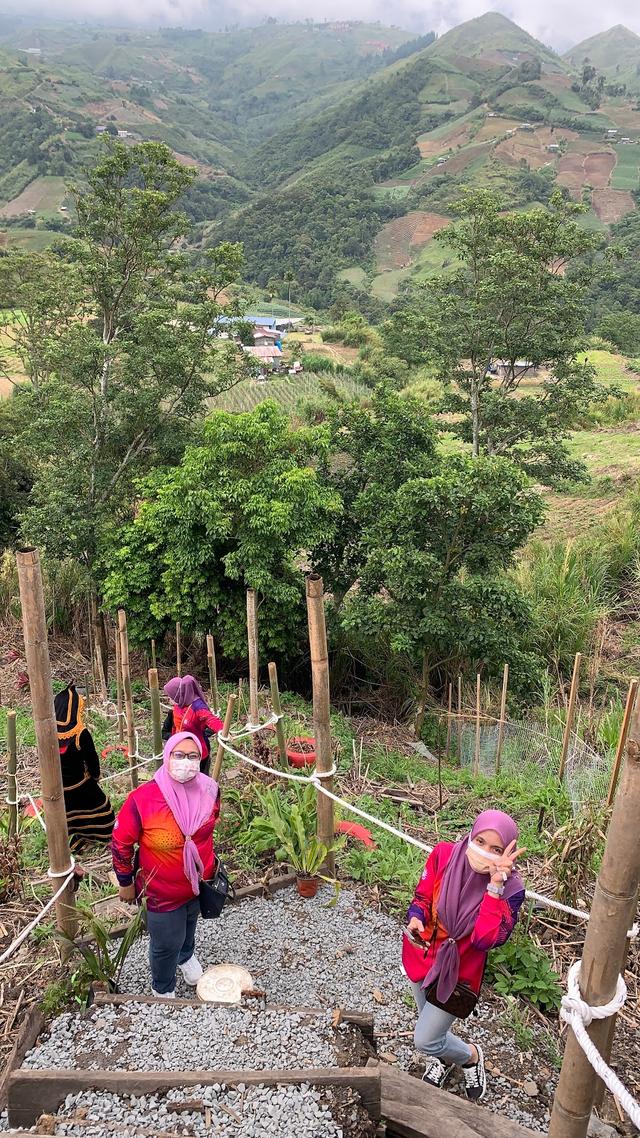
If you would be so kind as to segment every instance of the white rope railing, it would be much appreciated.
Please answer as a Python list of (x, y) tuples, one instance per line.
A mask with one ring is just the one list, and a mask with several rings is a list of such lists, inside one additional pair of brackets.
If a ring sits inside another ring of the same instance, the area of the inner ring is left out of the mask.
[(635, 1125), (640, 1128), (640, 1103), (635, 1100), (600, 1054), (588, 1034), (586, 1029), (593, 1020), (601, 1020), (616, 1015), (624, 1006), (627, 996), (627, 988), (623, 977), (619, 975), (614, 996), (606, 1005), (590, 1006), (581, 996), (579, 985), (581, 961), (576, 961), (569, 970), (567, 982), (567, 993), (562, 999), (560, 1013), (562, 1019), (569, 1024), (579, 1045), (593, 1069)]
[(57, 879), (62, 876), (66, 875), (58, 889), (44, 906), (34, 919), (28, 924), (0, 956), (0, 965), (10, 958), (14, 953), (43, 919), (66, 889), (75, 874), (75, 864), (71, 858), (71, 868), (60, 873), (55, 873), (49, 869), (48, 876)]

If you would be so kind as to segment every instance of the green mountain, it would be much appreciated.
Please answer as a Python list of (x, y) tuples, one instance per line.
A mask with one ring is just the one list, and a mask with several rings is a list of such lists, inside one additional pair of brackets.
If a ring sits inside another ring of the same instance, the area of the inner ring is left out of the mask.
[(75, 25), (38, 29), (0, 25), (0, 211), (6, 231), (0, 242), (39, 248), (69, 224), (64, 181), (97, 153), (99, 131), (119, 132), (125, 140), (160, 139), (182, 160), (197, 167), (199, 176), (184, 204), (194, 223), (191, 243), (197, 252), (224, 238), (244, 242), (248, 278), (278, 296), (288, 279), (297, 302), (325, 309), (339, 296), (377, 316), (401, 290), (439, 270), (446, 252), (432, 237), (452, 217), (452, 204), (466, 187), (496, 188), (511, 209), (546, 202), (556, 188), (590, 206), (584, 224), (603, 229), (635, 209), (639, 182), (640, 113), (636, 97), (621, 84), (608, 82), (595, 63), (588, 70), (556, 55), (501, 14), (487, 13), (434, 40), (375, 25), (351, 23), (281, 25), (268, 21), (259, 28), (216, 34), (176, 29), (148, 33)]
[(619, 23), (611, 28), (578, 44), (565, 54), (565, 59), (575, 70), (581, 70), (585, 63), (589, 63), (612, 82), (626, 83), (629, 88), (640, 89), (640, 36)]

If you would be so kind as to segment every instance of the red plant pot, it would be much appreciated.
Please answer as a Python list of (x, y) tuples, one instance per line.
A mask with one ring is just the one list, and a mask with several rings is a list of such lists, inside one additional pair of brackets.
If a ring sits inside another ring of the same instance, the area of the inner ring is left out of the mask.
[(288, 742), (286, 752), (288, 761), (291, 766), (298, 768), (314, 765), (316, 761), (315, 744), (315, 740), (310, 737), (295, 737)]
[(296, 880), (297, 890), (299, 895), (304, 898), (312, 898), (317, 894), (320, 883), (318, 877), (302, 877), (298, 876)]

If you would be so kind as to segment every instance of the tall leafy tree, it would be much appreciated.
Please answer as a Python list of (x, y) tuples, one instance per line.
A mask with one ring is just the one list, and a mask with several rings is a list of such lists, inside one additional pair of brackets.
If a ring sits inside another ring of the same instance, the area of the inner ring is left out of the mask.
[(472, 666), (496, 673), (507, 660), (519, 679), (530, 672), (535, 659), (526, 650), (526, 629), (531, 617), (521, 591), (505, 572), (517, 551), (540, 522), (544, 511), (539, 495), (530, 487), (528, 477), (508, 460), (487, 457), (453, 456), (444, 458), (433, 476), (411, 478), (396, 489), (392, 508), (386, 510), (368, 533), (369, 550), (358, 585), (349, 598), (344, 620), (368, 636), (378, 636), (422, 670), (422, 685), (415, 731), (420, 731), (432, 682)]
[(261, 599), (260, 638), (264, 651), (294, 655), (305, 619), (303, 566), (305, 551), (331, 529), (340, 509), (339, 495), (323, 485), (311, 463), (323, 446), (324, 428), (292, 430), (287, 415), (269, 400), (249, 414), (214, 413), (206, 422), (202, 445), (187, 448), (181, 463), (173, 469), (153, 472), (141, 486), (136, 518), (122, 530), (114, 530), (103, 555), (107, 569), (106, 598), (111, 606), (125, 605), (132, 637), (140, 643), (160, 635), (180, 618), (183, 628), (196, 632), (213, 628), (226, 656), (242, 658), (246, 655), (246, 587), (255, 587)]
[[(35, 477), (31, 501), (23, 516), (23, 533), (56, 557), (72, 556), (87, 567), (95, 595), (95, 567), (103, 532), (113, 518), (126, 518), (132, 505), (135, 479), (159, 461), (178, 461), (185, 444), (200, 419), (208, 397), (232, 385), (243, 373), (234, 346), (223, 347), (212, 335), (220, 312), (219, 293), (240, 274), (241, 248), (228, 244), (212, 251), (204, 267), (193, 272), (178, 248), (189, 223), (177, 207), (194, 174), (176, 162), (168, 146), (146, 142), (129, 147), (111, 141), (83, 185), (73, 190), (77, 222), (75, 239), (41, 259), (42, 281), (29, 277), (28, 288), (17, 283), (18, 265), (10, 255), (2, 264), (4, 303), (16, 307), (28, 303), (30, 318), (21, 317), (23, 332), (15, 346), (34, 382), (17, 386), (16, 397), (22, 408), (22, 425), (17, 441), (30, 455)], [(47, 323), (44, 316), (49, 295), (53, 298)]]
[(385, 329), (387, 348), (414, 363), (429, 363), (444, 389), (442, 427), (470, 443), (474, 457), (483, 454), (512, 458), (537, 481), (551, 484), (559, 478), (583, 476), (585, 467), (570, 456), (565, 442), (568, 432), (588, 406), (609, 393), (596, 381), (594, 368), (577, 357), (584, 344), (586, 270), (567, 275), (566, 269), (575, 259), (597, 249), (602, 239), (581, 227), (577, 216), (583, 208), (554, 193), (548, 208), (505, 214), (500, 197), (487, 190), (467, 194), (457, 207), (461, 219), (435, 236), (451, 252), (455, 267), (415, 290), (408, 304), (395, 314)]
[(321, 538), (312, 551), (314, 563), (332, 594), (336, 608), (340, 608), (347, 593), (356, 584), (369, 554), (372, 529), (378, 526), (380, 517), (387, 515), (396, 508), (395, 492), (409, 479), (432, 474), (437, 467), (436, 445), (437, 435), (431, 416), (420, 402), (381, 387), (375, 391), (368, 407), (357, 401), (337, 404), (329, 409), (326, 422), (330, 443), (317, 455), (322, 481), (339, 494), (342, 501), (342, 510), (332, 530)]

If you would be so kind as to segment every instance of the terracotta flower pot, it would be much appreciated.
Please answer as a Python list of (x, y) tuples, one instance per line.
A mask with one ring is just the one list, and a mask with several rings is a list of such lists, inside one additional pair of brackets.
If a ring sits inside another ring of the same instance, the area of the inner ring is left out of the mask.
[(315, 740), (311, 737), (294, 737), (287, 744), (286, 754), (290, 765), (299, 768), (314, 765), (316, 761), (315, 744)]
[(317, 877), (312, 877), (298, 876), (296, 880), (297, 890), (299, 895), (304, 898), (312, 898), (317, 894), (320, 882)]

